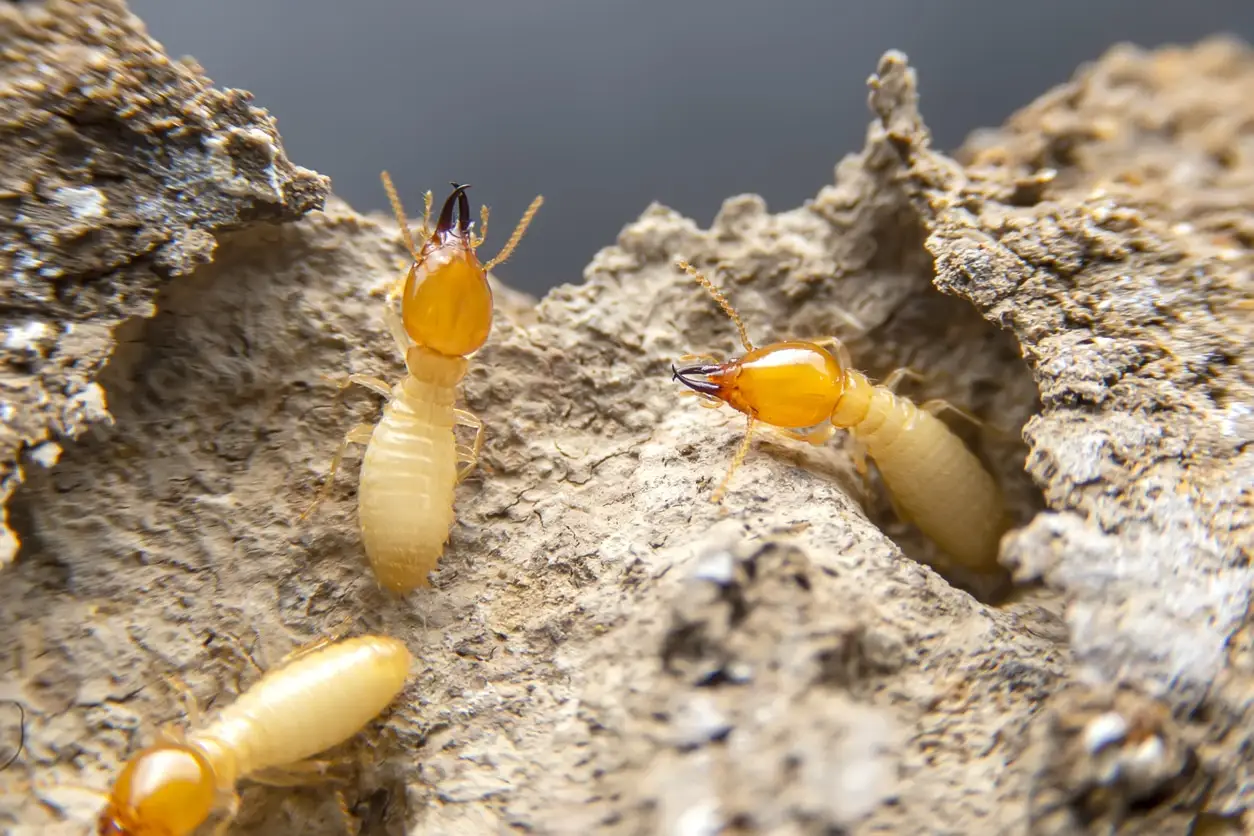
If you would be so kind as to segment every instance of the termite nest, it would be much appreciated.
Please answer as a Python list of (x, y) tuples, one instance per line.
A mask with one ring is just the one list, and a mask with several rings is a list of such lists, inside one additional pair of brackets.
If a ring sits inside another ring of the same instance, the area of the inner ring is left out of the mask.
[[(1237, 810), (1241, 770), (1223, 768), (1224, 747), (1244, 752), (1241, 689), (1218, 673), (1242, 600), (1212, 594), (1251, 587), (1215, 554), (1245, 525), (1227, 481), (1196, 472), (1156, 474), (1150, 499), (1168, 495), (1188, 555), (1157, 575), (1143, 519), (1109, 499), (1141, 490), (1139, 463), (1193, 464), (1240, 433), (1241, 354), (1221, 329), (1190, 318), (1187, 340), (1209, 340), (1204, 360), (1225, 418), (1185, 430), (1194, 459), (1157, 442), (1186, 420), (1183, 375), (1199, 366), (1171, 333), (1155, 333), (1155, 377), (1146, 383), (1128, 335), (1072, 294), (1085, 262), (1056, 267), (1075, 235), (1098, 278), (1170, 283), (1195, 315), (1223, 282), (1199, 267), (1185, 278), (1153, 270), (1183, 258), (1124, 208), (1075, 204), (1049, 172), (1020, 173), (1000, 192), (928, 148), (904, 58), (889, 54), (872, 80), (873, 122), (865, 150), (838, 165), (835, 182), (802, 207), (771, 215), (760, 197), (730, 198), (707, 231), (663, 206), (650, 207), (574, 281), (537, 303), (493, 296), (462, 183), (416, 241), (395, 196), (396, 218), (361, 216), (335, 199), (295, 223), (210, 227), (186, 259), (212, 259), (161, 284), (152, 318), (113, 316), (95, 327), (119, 345), (91, 382), (105, 420), (60, 451), (32, 449), (12, 513), (24, 550), (4, 578), (11, 641), (0, 643), (18, 716), (15, 753), (0, 769), (0, 821), (48, 828), (72, 818), (61, 784), (117, 780), (101, 831), (186, 830), (219, 813), (243, 832), (340, 833), (342, 821), (462, 833), (549, 829), (560, 816), (576, 832), (674, 832), (698, 814), (713, 828), (854, 830), (867, 817), (873, 830), (1007, 832), (1048, 819), (1135, 829), (1145, 816), (1188, 817), (1223, 792)], [(427, 419), (424, 431), (401, 433), (412, 487), (386, 519), (425, 526), (422, 565), (381, 568), (361, 528), (367, 491), (328, 481), (327, 459), (353, 421), (381, 426), (377, 401), (332, 397), (322, 378), (347, 374)], [(358, 768), (355, 793), (295, 795), (237, 783), (232, 752), (298, 759), (356, 740), (388, 774)], [(925, 493), (989, 523), (966, 549), (936, 517), (916, 531), (892, 507), (901, 472), (876, 482), (874, 458), (920, 473)], [(723, 423), (679, 400), (679, 385), (826, 444), (805, 446), (759, 433), (726, 490), (719, 485), (745, 436), (741, 420)], [(866, 416), (841, 413), (847, 391), (860, 392), (921, 455), (872, 451), (870, 484), (859, 479), (855, 444)], [(178, 741), (152, 744), (153, 725), (183, 712), (163, 680), (174, 674), (219, 714)], [(342, 623), (359, 637), (262, 672), (254, 661), (333, 634)], [(886, 387), (917, 405), (939, 398), (974, 416), (931, 424)], [(1121, 374), (1118, 392), (1101, 376), (1068, 378), (1051, 352)], [(971, 451), (979, 462), (951, 470), (923, 467), (927, 450)], [(1219, 494), (1233, 510), (1202, 536), (1193, 517)], [(484, 436), (457, 439), (456, 391), (476, 415)], [(386, 663), (338, 664), (354, 640), (382, 648)], [(1057, 253), (1030, 238), (988, 232), (1053, 225)], [(53, 355), (37, 338), (14, 368), (32, 374)], [(1192, 611), (1149, 581), (1166, 576), (1204, 604)], [(1094, 701), (1092, 680), (1138, 680), (1153, 680)], [(1151, 605), (1106, 607), (1106, 585), (1136, 601), (1148, 583)], [(1049, 420), (1089, 432), (1045, 445)], [(684, 258), (721, 305), (715, 305), (675, 266)], [(436, 437), (443, 455), (440, 479), (423, 480)], [(318, 516), (300, 517), (325, 484), (329, 500)], [(125, 270), (93, 288), (126, 292)], [(1023, 355), (1052, 398), (1043, 409)], [(1000, 490), (964, 492), (986, 472)], [(190, 188), (156, 171), (164, 193)], [(1027, 580), (1009, 592), (1005, 567)], [(397, 393), (398, 346), (408, 363)], [(1006, 208), (1043, 213), (1005, 220)], [(982, 787), (976, 813), (961, 804)]]

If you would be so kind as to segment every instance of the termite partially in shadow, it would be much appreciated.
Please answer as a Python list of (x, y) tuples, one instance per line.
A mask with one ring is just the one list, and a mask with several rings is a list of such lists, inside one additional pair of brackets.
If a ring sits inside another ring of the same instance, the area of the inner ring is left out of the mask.
[(287, 663), (268, 673), (202, 728), (195, 716), (188, 717), (193, 728), (184, 734), (164, 733), (164, 740), (137, 753), (120, 772), (97, 825), (100, 836), (188, 836), (218, 810), (226, 811), (214, 832), (224, 834), (240, 807), (236, 784), (244, 778), (282, 785), (297, 784), (324, 776), (328, 764), (307, 760), (351, 738), (398, 697), (407, 679), (413, 658), (403, 643), (390, 637), (363, 636), (299, 651)]
[[(379, 583), (398, 594), (429, 584), (428, 576), (441, 558), (454, 518), (453, 500), (456, 485), (476, 467), (483, 440), (483, 423), (476, 415), (455, 407), (457, 388), (467, 370), (468, 358), (485, 344), (492, 326), (493, 300), (487, 273), (510, 257), (544, 199), (536, 197), (500, 253), (484, 266), (475, 253), (486, 237), (487, 207), (482, 208), (483, 233), (474, 236), (465, 185), (454, 184), (434, 228), (430, 229), (431, 194), (427, 192), (420, 246), (414, 246), (402, 204), (386, 171), (381, 176), (406, 245), (414, 260), (400, 286), (401, 314), (397, 316), (391, 305), (396, 289), (389, 296), (385, 319), (408, 370), (405, 378), (393, 386), (380, 379), (354, 373), (340, 385), (359, 384), (389, 399), (377, 425), (359, 425), (349, 431), (335, 456), (324, 488), (301, 519), (305, 519), (328, 493), (348, 443), (367, 444), (359, 481), (359, 519), (365, 550)], [(471, 445), (458, 444), (453, 431), (460, 425), (476, 430)]]
[(727, 474), (711, 498), (718, 503), (748, 451), (756, 424), (769, 424), (787, 436), (816, 445), (824, 444), (839, 429), (847, 429), (876, 465), (901, 517), (912, 523), (953, 559), (975, 572), (997, 573), (1000, 538), (1011, 525), (999, 486), (981, 463), (935, 414), (949, 406), (941, 401), (927, 402), (921, 408), (892, 390), (910, 371), (896, 371), (880, 386), (852, 368), (846, 348), (834, 337), (813, 341), (786, 341), (755, 349), (738, 314), (714, 284), (682, 259), (676, 264), (705, 288), (735, 324), (747, 354), (723, 363), (711, 362), (672, 369), (673, 376), (713, 408), (727, 404), (748, 417), (746, 433)]

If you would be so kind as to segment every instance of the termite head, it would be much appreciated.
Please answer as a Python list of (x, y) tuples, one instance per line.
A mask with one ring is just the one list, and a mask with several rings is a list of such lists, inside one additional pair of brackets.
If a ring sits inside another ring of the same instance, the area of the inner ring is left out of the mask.
[(673, 378), (707, 400), (726, 403), (741, 413), (768, 424), (788, 428), (812, 427), (829, 419), (844, 391), (844, 369), (832, 354), (817, 344), (803, 341), (788, 341), (750, 350), (744, 356), (724, 363), (691, 365), (683, 368), (673, 368)]
[(500, 253), (485, 265), (479, 261), (476, 251), (486, 237), (488, 210), (486, 206), (481, 209), (482, 231), (477, 235), (471, 233), (472, 223), (466, 185), (453, 183), (453, 191), (444, 203), (434, 230), (428, 228), (432, 194), (427, 193), (421, 249), (416, 248), (401, 201), (386, 171), (381, 176), (404, 241), (414, 260), (404, 284), (402, 300), (402, 319), (407, 336), (419, 347), (447, 357), (464, 357), (480, 349), (487, 340), (492, 324), (492, 296), (487, 274), (511, 256), (543, 201), (539, 196), (534, 199)]
[(187, 836), (209, 817), (214, 805), (216, 791), (213, 768), (204, 756), (194, 748), (181, 744), (160, 744), (141, 751), (129, 761), (116, 781), (108, 802), (98, 821), (98, 836)]
[(713, 283), (684, 259), (677, 259), (676, 265), (705, 289), (734, 323), (746, 352), (745, 356), (722, 363), (709, 363), (678, 368), (672, 366), (673, 378), (686, 386), (707, 404), (726, 403), (748, 417), (745, 435), (734, 457), (729, 471), (711, 497), (713, 502), (720, 502), (738, 468), (746, 458), (755, 426), (759, 421), (791, 430), (814, 428), (831, 420), (835, 409), (843, 396), (847, 380), (843, 347), (834, 339), (830, 341), (836, 348), (840, 359), (817, 343), (798, 341), (778, 342), (758, 349), (752, 345), (743, 321), (732, 305)]
[(466, 185), (453, 184), (454, 190), (445, 201), (435, 228), (409, 272), (402, 297), (402, 318), (409, 337), (418, 345), (447, 356), (465, 356), (479, 349), (486, 341), (491, 328), (493, 299), (485, 268), (476, 255), (477, 241), (471, 233), (472, 223)]

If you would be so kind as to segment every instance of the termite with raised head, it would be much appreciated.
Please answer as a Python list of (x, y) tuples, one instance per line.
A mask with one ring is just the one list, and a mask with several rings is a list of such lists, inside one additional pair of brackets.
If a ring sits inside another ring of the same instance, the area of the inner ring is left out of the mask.
[[(475, 253), (486, 237), (487, 207), (481, 209), (484, 231), (473, 236), (466, 186), (455, 184), (432, 231), (430, 225), (431, 194), (427, 192), (420, 247), (416, 247), (409, 230), (403, 206), (386, 171), (381, 177), (413, 262), (404, 278), (399, 319), (389, 304), (385, 318), (407, 366), (407, 376), (394, 386), (376, 378), (352, 374), (343, 385), (360, 384), (388, 398), (382, 417), (374, 427), (362, 424), (349, 431), (335, 456), (321, 498), (326, 496), (348, 443), (367, 443), (359, 484), (359, 515), (364, 547), (376, 577), (383, 586), (400, 594), (429, 584), (428, 576), (442, 555), (454, 517), (454, 487), (476, 466), (483, 439), (483, 423), (476, 415), (455, 407), (457, 387), (467, 371), (467, 358), (485, 344), (492, 325), (493, 301), (487, 273), (510, 257), (544, 199), (535, 197), (501, 252), (484, 266)], [(467, 426), (476, 431), (473, 445), (457, 444), (454, 427)]]
[(851, 368), (847, 350), (835, 337), (816, 341), (785, 341), (755, 349), (738, 314), (713, 284), (685, 261), (676, 264), (704, 287), (735, 323), (747, 354), (723, 363), (707, 363), (672, 369), (673, 377), (715, 407), (725, 403), (748, 417), (747, 430), (728, 473), (712, 498), (720, 501), (736, 469), (746, 457), (756, 422), (774, 426), (788, 436), (817, 445), (827, 442), (838, 429), (847, 429), (875, 463), (899, 513), (960, 564), (980, 572), (997, 572), (1000, 538), (1009, 526), (1002, 493), (984, 466), (934, 413), (946, 405), (938, 400), (919, 406), (891, 391), (907, 370), (896, 371), (883, 385), (874, 385), (864, 374)]
[(262, 677), (257, 683), (207, 725), (138, 752), (121, 771), (97, 823), (100, 836), (184, 836), (193, 832), (216, 810), (225, 808), (227, 814), (214, 832), (223, 833), (239, 809), (238, 781), (247, 777), (262, 778), (266, 770), (295, 773), (310, 766), (306, 760), (353, 737), (396, 698), (406, 683), (413, 657), (402, 642), (389, 637), (363, 636), (311, 649)]

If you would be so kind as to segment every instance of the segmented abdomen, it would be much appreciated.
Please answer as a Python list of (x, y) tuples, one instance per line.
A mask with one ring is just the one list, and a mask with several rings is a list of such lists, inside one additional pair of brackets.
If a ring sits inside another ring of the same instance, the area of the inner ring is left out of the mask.
[(363, 461), (359, 489), (359, 517), (365, 550), (380, 585), (400, 594), (429, 584), (427, 574), (435, 568), (444, 549), (454, 517), (453, 501), (456, 482), (456, 452), (453, 409), (455, 390), (423, 383), (410, 377), (397, 387), (374, 430)]
[(971, 568), (987, 572), (996, 569), (1000, 538), (1007, 526), (1003, 497), (997, 484), (979, 460), (943, 422), (907, 400), (879, 387), (875, 388), (867, 415), (852, 429), (856, 437), (864, 443), (901, 512), (948, 555)]
[(200, 740), (215, 741), (234, 757), (238, 778), (261, 769), (294, 763), (336, 746), (358, 733), (367, 723), (386, 708), (403, 688), (413, 659), (405, 645), (398, 640), (380, 636), (365, 636), (349, 639), (308, 653), (267, 674), (202, 730), (189, 736), (191, 743)]

